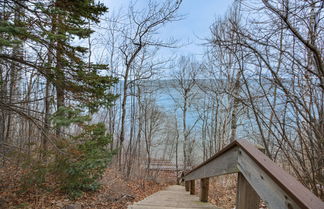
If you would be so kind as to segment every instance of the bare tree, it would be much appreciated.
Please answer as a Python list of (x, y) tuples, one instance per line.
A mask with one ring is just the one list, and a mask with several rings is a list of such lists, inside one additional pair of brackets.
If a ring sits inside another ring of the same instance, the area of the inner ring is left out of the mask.
[(121, 121), (119, 137), (119, 149), (118, 160), (119, 168), (122, 169), (122, 155), (123, 143), (125, 139), (125, 129), (127, 110), (127, 101), (131, 82), (134, 78), (132, 75), (132, 71), (134, 72), (140, 64), (143, 53), (157, 47), (169, 47), (173, 45), (173, 42), (165, 42), (155, 38), (154, 36), (163, 25), (169, 22), (175, 21), (179, 19), (176, 13), (181, 4), (181, 1), (167, 1), (160, 3), (152, 1), (149, 1), (146, 9), (140, 11), (136, 9), (136, 4), (132, 2), (129, 8), (123, 24), (119, 30), (119, 34), (122, 38), (122, 39), (118, 48), (121, 55), (122, 64), (120, 77), (121, 76), (123, 82), (121, 96)]
[[(213, 33), (213, 43), (217, 48), (227, 50), (234, 48), (238, 51), (232, 51), (236, 62), (241, 64), (240, 68), (242, 81), (240, 99), (243, 105), (251, 111), (254, 119), (251, 123), (252, 128), (256, 125), (262, 143), (265, 147), (268, 155), (276, 160), (289, 163), (295, 175), (318, 196), (323, 198), (323, 189), (321, 185), (323, 162), (323, 138), (324, 134), (323, 111), (324, 104), (323, 77), (323, 38), (323, 2), (314, 0), (308, 1), (277, 0), (273, 1), (262, 1), (252, 4), (246, 1), (239, 2), (242, 7), (240, 17), (245, 24), (238, 24), (230, 18), (222, 23), (231, 31), (225, 30), (220, 33)], [(225, 36), (232, 32), (234, 36)], [(244, 59), (244, 63), (239, 62)]]
[(197, 95), (196, 79), (198, 78), (199, 63), (195, 62), (191, 58), (185, 57), (181, 57), (178, 61), (177, 67), (173, 73), (174, 81), (172, 84), (172, 88), (176, 91), (178, 95), (170, 95), (176, 104), (181, 110), (182, 114), (182, 119), (183, 141), (183, 158), (184, 170), (186, 170), (189, 165), (190, 160), (191, 156), (189, 154), (189, 142), (190, 144), (189, 138), (190, 134), (197, 122), (197, 120), (193, 123), (188, 125), (188, 118), (187, 114), (191, 105), (192, 105), (193, 101)]

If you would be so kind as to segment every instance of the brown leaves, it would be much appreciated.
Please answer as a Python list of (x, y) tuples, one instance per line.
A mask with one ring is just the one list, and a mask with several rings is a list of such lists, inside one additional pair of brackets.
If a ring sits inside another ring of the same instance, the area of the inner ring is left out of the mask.
[[(147, 181), (143, 179), (129, 180), (125, 180), (118, 172), (113, 169), (107, 169), (101, 181), (102, 185), (101, 189), (99, 191), (86, 193), (80, 198), (75, 201), (71, 201), (64, 195), (57, 190), (47, 191), (36, 187), (34, 188), (29, 188), (28, 193), (21, 193), (20, 177), (26, 172), (22, 169), (14, 166), (6, 166), (0, 169), (0, 208), (14, 208), (19, 207), (29, 209), (60, 209), (68, 205), (80, 205), (82, 209), (105, 209), (109, 208), (114, 209), (126, 209), (128, 205), (135, 201), (139, 201), (152, 194), (164, 188), (167, 185), (161, 185), (151, 181)], [(51, 188), (55, 188), (55, 179), (47, 179), (46, 184), (51, 185)]]
[(210, 202), (218, 207), (226, 209), (230, 209), (235, 208), (236, 200), (236, 193), (237, 179), (236, 174), (232, 174), (228, 175), (211, 178), (210, 182), (209, 195), (209, 200)]

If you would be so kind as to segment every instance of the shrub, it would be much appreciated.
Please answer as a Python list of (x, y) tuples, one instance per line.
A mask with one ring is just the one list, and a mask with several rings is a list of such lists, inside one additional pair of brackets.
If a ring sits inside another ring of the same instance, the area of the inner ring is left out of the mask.
[(79, 135), (68, 140), (70, 143), (60, 143), (64, 145), (61, 149), (61, 153), (56, 154), (53, 169), (61, 186), (61, 189), (65, 192), (72, 198), (78, 197), (85, 191), (93, 191), (99, 188), (98, 178), (100, 179), (111, 158), (113, 153), (108, 151), (106, 148), (110, 141), (110, 137), (105, 132), (104, 124), (101, 123), (97, 124), (84, 126), (83, 132)]
[[(111, 136), (107, 134), (103, 123), (89, 124), (90, 117), (86, 116), (80, 116), (80, 110), (73, 110), (66, 108), (59, 110), (61, 111), (58, 117), (54, 114), (53, 121), (57, 123), (53, 124), (58, 127), (62, 124), (66, 126), (76, 123), (82, 130), (78, 135), (65, 138), (62, 138), (59, 144), (60, 152), (56, 152), (53, 165), (53, 169), (62, 190), (68, 194), (73, 199), (80, 196), (85, 191), (93, 191), (99, 188), (98, 180), (102, 177), (104, 171), (112, 157), (113, 152), (111, 152), (107, 149), (108, 145), (111, 141)], [(65, 115), (64, 119), (61, 115)]]
[(54, 143), (53, 149), (49, 150), (47, 162), (44, 166), (41, 159), (38, 161), (41, 166), (32, 167), (30, 171), (23, 179), (23, 183), (28, 186), (29, 185), (40, 186), (44, 184), (46, 174), (54, 177), (59, 188), (64, 192), (72, 199), (74, 199), (82, 195), (83, 192), (97, 190), (100, 186), (99, 181), (108, 165), (114, 153), (108, 150), (108, 146), (111, 141), (111, 136), (107, 133), (103, 123), (90, 124), (90, 116), (81, 116), (81, 111), (78, 109), (75, 110), (70, 108), (65, 107), (60, 109), (57, 113), (53, 114), (52, 121), (55, 128), (70, 127), (73, 125), (73, 128), (78, 130), (77, 134), (60, 136)]

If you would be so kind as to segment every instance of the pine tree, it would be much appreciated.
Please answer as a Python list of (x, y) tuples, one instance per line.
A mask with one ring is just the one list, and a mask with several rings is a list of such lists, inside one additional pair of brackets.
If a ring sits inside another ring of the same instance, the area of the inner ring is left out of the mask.
[[(109, 151), (107, 146), (110, 142), (110, 137), (102, 123), (91, 123), (91, 114), (99, 110), (100, 107), (110, 107), (117, 96), (107, 92), (109, 88), (117, 82), (116, 78), (107, 75), (108, 65), (89, 63), (86, 58), (89, 50), (86, 46), (76, 44), (81, 40), (89, 38), (94, 30), (90, 27), (91, 23), (100, 23), (99, 17), (107, 11), (107, 7), (92, 0), (47, 0), (43, 1), (33, 0), (28, 1), (22, 0), (9, 0), (2, 3), (3, 12), (0, 21), (0, 62), (5, 62), (7, 66), (22, 66), (19, 70), (29, 70), (37, 73), (41, 78), (41, 85), (44, 89), (44, 110), (43, 125), (39, 127), (42, 134), (39, 159), (35, 159), (31, 154), (29, 161), (31, 169), (24, 180), (27, 189), (34, 185), (43, 186), (48, 174), (56, 176), (60, 188), (70, 196), (74, 198), (89, 190), (94, 190), (98, 188), (98, 180), (102, 175), (113, 153)], [(54, 100), (56, 107), (55, 114), (51, 109), (50, 90), (53, 86), (56, 91), (56, 96)], [(78, 132), (74, 134), (62, 134), (63, 129), (72, 130), (71, 126), (78, 127)], [(51, 128), (57, 130), (55, 140), (46, 140), (52, 133)], [(17, 56), (20, 48), (23, 48), (24, 56)], [(8, 93), (0, 90), (0, 96), (6, 97)], [(0, 110), (7, 104), (1, 105), (5, 101), (0, 99)], [(2, 132), (3, 123), (0, 123), (0, 131)], [(15, 111), (14, 107), (9, 111)], [(1, 87), (3, 82), (0, 80)], [(2, 76), (1, 63), (0, 68)]]
[[(109, 9), (102, 3), (97, 3), (93, 0), (84, 0), (80, 1), (70, 0), (57, 0), (39, 1), (33, 0), (23, 4), (23, 0), (8, 0), (3, 6), (7, 12), (8, 8), (14, 9), (18, 4), (27, 11), (23, 14), (24, 22), (15, 23), (9, 14), (6, 16), (4, 11), (0, 23), (0, 57), (6, 62), (12, 62), (21, 64), (35, 69), (56, 88), (57, 109), (65, 104), (65, 100), (67, 96), (76, 102), (77, 100), (79, 106), (89, 108), (90, 112), (95, 112), (100, 106), (110, 106), (112, 102), (116, 97), (105, 91), (118, 81), (117, 79), (104, 74), (108, 69), (108, 65), (89, 63), (85, 59), (89, 49), (87, 47), (75, 44), (81, 40), (89, 38), (94, 31), (90, 26), (89, 28), (90, 23), (100, 23), (99, 17)], [(37, 47), (27, 49), (33, 51), (38, 56), (32, 60), (11, 56), (10, 51), (18, 45), (27, 42)], [(37, 62), (44, 59), (40, 47), (47, 49), (48, 53), (52, 54), (52, 60), (48, 62)]]
[(87, 1), (57, 0), (49, 4), (42, 6), (46, 14), (52, 18), (52, 27), (50, 31), (44, 31), (49, 41), (54, 41), (55, 65), (51, 72), (51, 80), (56, 88), (57, 96), (57, 108), (64, 106), (66, 93), (72, 93), (73, 99), (81, 102), (81, 106), (90, 107), (90, 111), (94, 111), (100, 106), (110, 104), (115, 97), (112, 94), (108, 94), (104, 91), (118, 80), (109, 76), (103, 76), (101, 71), (108, 69), (106, 65), (95, 64), (86, 62), (84, 56), (89, 50), (82, 46), (75, 46), (72, 42), (76, 39), (80, 40), (88, 38), (94, 32), (89, 26), (89, 22), (99, 23), (99, 17), (108, 10), (103, 4), (88, 0)]

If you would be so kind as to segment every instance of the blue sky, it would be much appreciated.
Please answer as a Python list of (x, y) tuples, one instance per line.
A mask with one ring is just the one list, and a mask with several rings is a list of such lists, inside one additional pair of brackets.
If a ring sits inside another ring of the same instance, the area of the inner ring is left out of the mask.
[[(216, 18), (219, 17), (224, 16), (227, 10), (230, 6), (234, 0), (184, 0), (179, 11), (179, 15), (184, 15), (184, 19), (177, 22), (170, 23), (161, 30), (160, 38), (166, 40), (173, 38), (180, 41), (180, 43), (191, 43), (178, 49), (166, 50), (161, 51), (164, 53), (177, 54), (178, 56), (183, 55), (195, 55), (198, 57), (203, 53), (204, 47), (200, 45), (205, 42), (201, 39), (209, 38), (210, 32), (209, 28)], [(129, 0), (104, 0), (105, 4), (109, 7), (109, 10), (113, 12), (117, 10), (121, 7), (127, 7)], [(138, 0), (138, 5), (145, 5), (146, 0)]]

